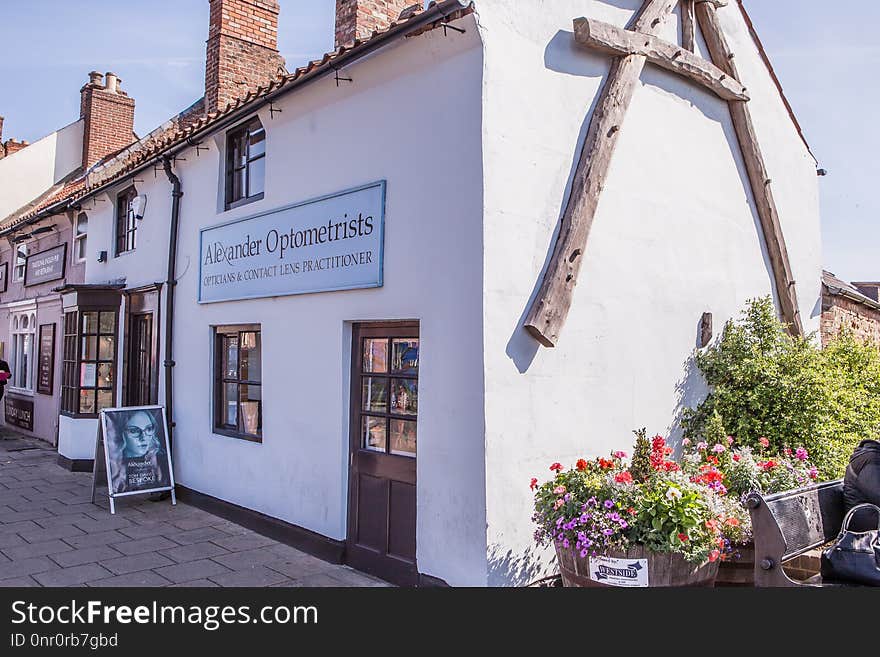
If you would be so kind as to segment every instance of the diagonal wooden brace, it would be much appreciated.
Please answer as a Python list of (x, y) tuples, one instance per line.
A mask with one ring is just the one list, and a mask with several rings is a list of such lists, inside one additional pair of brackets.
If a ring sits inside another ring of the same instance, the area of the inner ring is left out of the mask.
[[(647, 59), (644, 55), (628, 55), (615, 59), (593, 113), (572, 184), (572, 191), (562, 219), (553, 252), (543, 277), (541, 286), (528, 311), (524, 325), (527, 331), (544, 346), (554, 347), (567, 317), (591, 226), (594, 219), (600, 193), (605, 183), (622, 124)], [(678, 0), (646, 0), (638, 14), (627, 29), (648, 34), (655, 32), (659, 26), (671, 13)]]
[[(780, 308), (782, 320), (788, 324), (789, 332), (794, 335), (804, 335), (794, 279), (769, 176), (755, 130), (748, 105), (740, 102), (728, 102), (733, 124), (744, 160), (770, 261)], [(714, 63), (732, 77), (739, 79), (733, 53), (728, 44), (716, 14), (715, 3), (704, 0), (696, 3), (696, 15)]]

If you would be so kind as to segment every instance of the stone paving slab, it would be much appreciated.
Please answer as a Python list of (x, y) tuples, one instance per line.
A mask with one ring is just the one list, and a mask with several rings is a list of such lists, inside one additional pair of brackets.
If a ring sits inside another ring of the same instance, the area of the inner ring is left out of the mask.
[[(0, 587), (165, 587), (217, 587), (390, 586), (385, 582), (342, 565), (329, 563), (203, 510), (180, 502), (173, 507), (168, 499), (156, 503), (143, 498), (128, 498), (117, 501), (117, 515), (110, 515), (107, 494), (100, 490), (95, 504), (91, 503), (91, 473), (71, 473), (57, 465), (57, 453), (45, 443), (16, 434), (8, 428), (0, 426)], [(7, 445), (28, 448), (21, 451), (8, 451)]]

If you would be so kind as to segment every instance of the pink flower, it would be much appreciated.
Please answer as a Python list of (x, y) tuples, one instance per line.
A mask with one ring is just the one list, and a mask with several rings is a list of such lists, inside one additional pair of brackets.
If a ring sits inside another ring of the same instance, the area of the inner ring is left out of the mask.
[(763, 436), (759, 438), (759, 442), (761, 446), (765, 448), (769, 447), (769, 441), (765, 436), (764, 438)]
[(554, 509), (558, 509), (564, 504), (564, 500), (562, 498), (558, 498), (560, 499), (557, 499), (554, 505)]
[(557, 462), (558, 463), (553, 463), (550, 467), (551, 472), (552, 471), (559, 472), (564, 468), (561, 464)]
[(727, 441), (728, 445), (732, 445), (734, 441), (734, 437), (729, 435), (728, 437), (727, 435)]
[(786, 447), (783, 450), (783, 452), (784, 456), (789, 457), (792, 455), (792, 452), (790, 448)]
[(717, 443), (717, 444), (713, 446), (712, 451), (719, 454), (725, 452), (726, 450), (725, 446), (720, 443)]
[(682, 441), (682, 445), (684, 446), (688, 446), (691, 444), (691, 440), (688, 438), (684, 438)]
[(814, 466), (815, 467), (811, 467), (808, 474), (811, 479), (817, 479), (818, 477), (818, 471), (816, 467)]
[(798, 447), (796, 451), (796, 459), (803, 461), (807, 460), (808, 456), (807, 450), (802, 447)]
[(565, 494), (566, 490), (565, 486), (560, 485), (560, 486), (555, 487), (553, 492), (557, 495), (561, 495)]
[(615, 458), (624, 459), (628, 456), (627, 455), (626, 452), (620, 451), (616, 451), (611, 455), (615, 457)]
[(707, 449), (708, 445), (705, 441), (700, 441), (702, 442), (698, 442), (696, 446), (698, 450), (703, 450)]

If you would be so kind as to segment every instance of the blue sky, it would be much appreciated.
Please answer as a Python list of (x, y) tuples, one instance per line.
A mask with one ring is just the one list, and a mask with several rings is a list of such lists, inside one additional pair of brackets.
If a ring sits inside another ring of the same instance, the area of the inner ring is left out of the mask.
[[(208, 0), (0, 0), (4, 28), (0, 48), (0, 115), (7, 117), (3, 137), (33, 140), (78, 118), (79, 90), (90, 70), (115, 71), (137, 102), (136, 132), (146, 133), (202, 95)], [(880, 45), (873, 28), (880, 20), (880, 4), (872, 0), (847, 0), (845, 13), (826, 0), (744, 0), (820, 165), (830, 173), (820, 180), (823, 217), (824, 265), (847, 280), (880, 280), (880, 198), (876, 193), (880, 168), (874, 154), (880, 152), (880, 134), (873, 116), (880, 101), (880, 86), (873, 82), (880, 59)], [(281, 0), (279, 47), (291, 68), (332, 48), (334, 0)]]

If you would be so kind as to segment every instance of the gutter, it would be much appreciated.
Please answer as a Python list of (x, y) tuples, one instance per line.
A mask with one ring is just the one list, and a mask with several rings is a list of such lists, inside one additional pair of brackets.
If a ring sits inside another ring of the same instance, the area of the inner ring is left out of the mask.
[[(119, 184), (119, 180), (135, 174), (166, 159), (172, 159), (202, 137), (221, 130), (268, 105), (279, 97), (300, 87), (329, 75), (335, 74), (338, 70), (380, 49), (398, 37), (418, 30), (436, 22), (446, 19), (453, 14), (471, 5), (471, 0), (453, 0), (432, 5), (416, 18), (399, 23), (384, 33), (360, 44), (333, 59), (331, 63), (320, 64), (311, 72), (289, 83), (284, 83), (276, 90), (260, 98), (258, 102), (244, 105), (220, 121), (212, 122), (184, 138), (181, 143), (143, 162), (119, 177), (106, 182), (91, 190), (77, 199), (75, 203), (68, 202), (68, 208), (112, 186)], [(38, 217), (55, 205), (40, 212)]]

